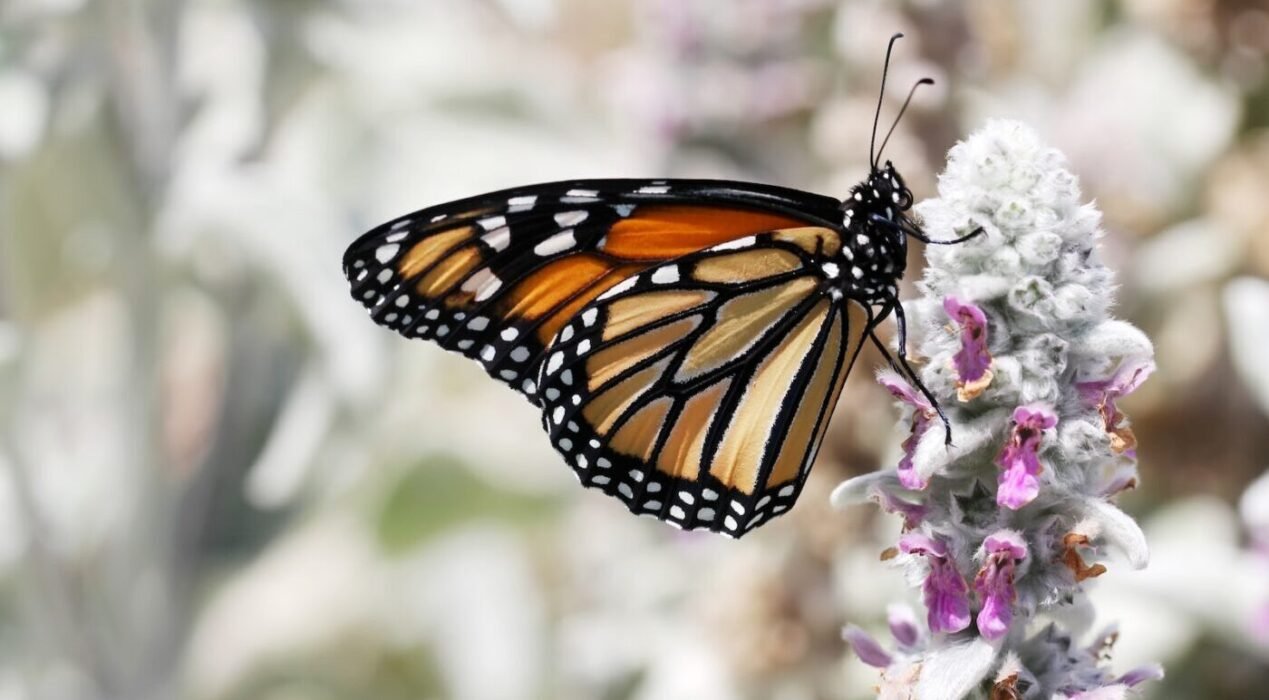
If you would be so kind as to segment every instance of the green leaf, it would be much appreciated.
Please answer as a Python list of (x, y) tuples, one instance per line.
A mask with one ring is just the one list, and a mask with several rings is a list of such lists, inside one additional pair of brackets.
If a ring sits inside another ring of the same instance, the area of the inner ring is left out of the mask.
[(528, 495), (500, 488), (480, 478), (453, 456), (437, 455), (423, 459), (419, 464), (405, 471), (389, 489), (379, 510), (377, 529), (380, 542), (388, 552), (401, 553), (443, 532), (474, 520), (497, 520), (518, 524), (524, 524), (543, 519), (555, 511), (558, 505), (546, 497)]

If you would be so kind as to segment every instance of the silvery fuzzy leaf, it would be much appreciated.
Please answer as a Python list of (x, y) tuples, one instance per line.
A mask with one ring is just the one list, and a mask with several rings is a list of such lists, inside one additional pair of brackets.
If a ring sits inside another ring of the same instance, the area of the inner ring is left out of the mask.
[(1099, 498), (1086, 498), (1077, 506), (1082, 518), (1086, 518), (1096, 523), (1100, 528), (1100, 536), (1109, 547), (1124, 556), (1134, 569), (1143, 569), (1149, 562), (1149, 549), (1144, 533), (1132, 518), (1115, 506)]
[(925, 480), (943, 471), (944, 467), (990, 444), (1009, 422), (1009, 411), (1005, 409), (996, 409), (963, 422), (954, 420), (952, 424), (954, 445), (945, 445), (945, 432), (937, 422), (923, 435), (914, 454), (913, 463), (918, 474)]
[(1085, 333), (1071, 339), (1070, 351), (1073, 358), (1078, 358), (1085, 361), (1089, 358), (1147, 358), (1153, 355), (1153, 345), (1147, 336), (1139, 329), (1125, 321), (1114, 319), (1102, 322)]
[(916, 697), (926, 700), (960, 700), (970, 694), (988, 675), (996, 660), (998, 650), (990, 643), (980, 637), (974, 637), (965, 642), (950, 644), (930, 652), (925, 658), (917, 688)]

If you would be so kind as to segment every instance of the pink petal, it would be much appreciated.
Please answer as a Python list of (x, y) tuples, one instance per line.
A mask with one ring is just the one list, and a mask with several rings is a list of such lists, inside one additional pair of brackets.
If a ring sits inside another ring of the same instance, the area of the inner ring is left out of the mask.
[(974, 587), (983, 603), (977, 618), (977, 627), (984, 638), (994, 641), (1006, 635), (1013, 618), (1012, 606), (1016, 598), (1014, 575), (1016, 563), (1027, 556), (1027, 547), (1018, 532), (1002, 530), (985, 539), (983, 549), (987, 554), (985, 563), (975, 578)]
[(1124, 685), (1131, 688), (1148, 681), (1161, 680), (1164, 676), (1164, 670), (1159, 664), (1152, 664), (1131, 670), (1119, 678), (1115, 683)]
[(940, 558), (946, 557), (947, 553), (946, 545), (941, 541), (920, 533), (913, 532), (902, 535), (899, 539), (898, 544), (900, 551), (906, 554), (913, 554), (930, 555)]
[(1026, 544), (1020, 533), (1010, 530), (1001, 530), (985, 538), (983, 548), (989, 554), (1001, 554), (1018, 561), (1026, 558), (1028, 551)]
[(981, 308), (971, 303), (963, 302), (952, 295), (944, 298), (944, 309), (949, 316), (961, 326), (961, 348), (952, 359), (961, 384), (970, 384), (982, 380), (990, 369), (992, 358), (987, 347), (987, 318)]
[(923, 490), (929, 484), (915, 469), (913, 459), (916, 447), (924, 433), (928, 430), (936, 413), (928, 401), (895, 371), (883, 370), (877, 374), (877, 381), (897, 399), (913, 407), (912, 425), (910, 435), (902, 442), (903, 455), (897, 466), (897, 473), (901, 484), (906, 488), (913, 490)]
[(1038, 495), (1040, 483), (1039, 478), (1042, 468), (1038, 458), (1038, 452), (1045, 430), (1053, 428), (1057, 423), (1057, 417), (1050, 407), (1038, 405), (1017, 407), (1013, 415), (1014, 425), (1009, 440), (996, 461), (1003, 469), (999, 479), (997, 502), (1001, 506), (1016, 510), (1031, 502)]
[(893, 605), (888, 607), (887, 614), (888, 624), (892, 635), (902, 647), (914, 647), (920, 639), (920, 632), (916, 625), (912, 611), (905, 605)]
[(860, 660), (869, 665), (879, 668), (885, 668), (891, 665), (893, 660), (890, 654), (883, 649), (878, 642), (860, 628), (852, 624), (847, 626), (843, 632), (843, 637), (851, 646)]

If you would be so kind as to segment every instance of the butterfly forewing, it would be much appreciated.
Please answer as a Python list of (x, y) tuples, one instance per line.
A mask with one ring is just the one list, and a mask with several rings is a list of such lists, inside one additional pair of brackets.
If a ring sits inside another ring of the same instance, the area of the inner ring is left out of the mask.
[(836, 229), (799, 226), (745, 237), (644, 270), (606, 291), (565, 324), (547, 354), (540, 376), (545, 424), (553, 442), (585, 484), (619, 497), (633, 512), (652, 515), (684, 528), (703, 528), (738, 536), (790, 507), (798, 495), (842, 385), (870, 325), (869, 310), (837, 293), (824, 266), (842, 243)]
[(494, 193), (415, 212), (366, 233), (348, 249), (343, 263), (355, 298), (368, 308), (376, 322), (410, 337), (428, 339), (479, 361), (490, 374), (537, 401), (536, 377), (549, 342), (587, 303), (642, 271), (681, 256), (776, 229), (824, 225), (838, 213), (836, 200), (782, 188), (729, 182), (687, 181), (598, 180), (546, 184)]

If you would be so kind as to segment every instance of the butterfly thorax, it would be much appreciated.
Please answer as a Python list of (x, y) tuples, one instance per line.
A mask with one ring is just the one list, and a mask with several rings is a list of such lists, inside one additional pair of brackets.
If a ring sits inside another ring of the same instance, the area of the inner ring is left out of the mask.
[(912, 207), (912, 194), (888, 160), (883, 168), (873, 170), (868, 179), (855, 186), (842, 204), (844, 236), (841, 258), (843, 294), (873, 305), (881, 305), (895, 298), (897, 281), (905, 272), (907, 245), (904, 229), (914, 225), (904, 214)]

